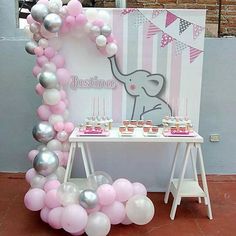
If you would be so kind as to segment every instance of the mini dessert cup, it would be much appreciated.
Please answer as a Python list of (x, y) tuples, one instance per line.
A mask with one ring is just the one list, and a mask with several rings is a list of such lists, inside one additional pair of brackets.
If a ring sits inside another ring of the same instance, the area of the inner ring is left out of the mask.
[(126, 126), (120, 126), (119, 128), (119, 132), (122, 133), (126, 131)]
[(147, 120), (146, 123), (146, 125), (152, 126), (152, 120)]
[(93, 128), (92, 125), (86, 125), (85, 129), (87, 130), (85, 131), (92, 131)]
[(143, 132), (148, 133), (149, 132), (151, 127), (148, 125), (144, 125), (143, 128)]
[(184, 133), (188, 131), (186, 126), (182, 125), (184, 126), (180, 125), (182, 126), (179, 126), (179, 131)]
[(134, 131), (134, 126), (133, 125), (129, 125), (127, 128), (128, 131), (133, 133)]
[(101, 125), (97, 124), (98, 125), (95, 125), (94, 129), (96, 130), (94, 131), (99, 131), (99, 133), (102, 129)]
[(138, 120), (137, 124), (138, 126), (139, 127), (143, 127), (144, 123), (145, 123), (144, 120)]
[(137, 120), (131, 120), (130, 123), (131, 125), (136, 126), (137, 126)]
[(153, 126), (152, 125), (151, 130), (153, 133), (157, 133), (158, 131), (158, 126)]
[(171, 133), (173, 133), (177, 132), (177, 127), (175, 126), (171, 126), (170, 129)]
[(124, 126), (128, 126), (130, 123), (130, 121), (128, 120), (124, 120), (123, 123)]

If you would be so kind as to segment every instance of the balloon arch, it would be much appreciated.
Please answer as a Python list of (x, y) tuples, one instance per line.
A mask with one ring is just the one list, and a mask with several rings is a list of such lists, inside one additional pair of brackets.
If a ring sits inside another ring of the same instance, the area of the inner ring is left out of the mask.
[(110, 57), (116, 54), (118, 48), (110, 26), (110, 16), (105, 10), (89, 9), (83, 9), (81, 3), (77, 0), (71, 0), (67, 6), (62, 6), (62, 0), (39, 0), (31, 10), (31, 14), (27, 18), (28, 25), (24, 28), (31, 40), (27, 42), (25, 48), (28, 53), (36, 56), (36, 64), (33, 69), (33, 75), (37, 78), (36, 93), (43, 98), (43, 104), (38, 107), (37, 112), (40, 122), (33, 127), (33, 137), (42, 144), (35, 150), (31, 150), (28, 155), (29, 161), (33, 164), (33, 168), (29, 169), (26, 174), (26, 179), (31, 187), (24, 197), (25, 206), (32, 211), (40, 211), (41, 219), (55, 229), (63, 229), (73, 235), (81, 235), (85, 232), (88, 236), (104, 236), (109, 233), (111, 225), (121, 223), (126, 225), (134, 223), (140, 225), (147, 224), (154, 216), (154, 206), (148, 197), (146, 188), (140, 183), (132, 183), (126, 179), (118, 179), (113, 182), (110, 176), (104, 172), (96, 172), (88, 178), (89, 182), (96, 181), (87, 189), (83, 189), (71, 182), (63, 183), (70, 145), (67, 139), (74, 128), (74, 124), (68, 121), (68, 112), (67, 108), (69, 103), (65, 89), (65, 85), (69, 83), (71, 75), (67, 69), (64, 57), (60, 54), (61, 44), (59, 38), (73, 31), (88, 35), (88, 39), (93, 41), (100, 52), (106, 57)]

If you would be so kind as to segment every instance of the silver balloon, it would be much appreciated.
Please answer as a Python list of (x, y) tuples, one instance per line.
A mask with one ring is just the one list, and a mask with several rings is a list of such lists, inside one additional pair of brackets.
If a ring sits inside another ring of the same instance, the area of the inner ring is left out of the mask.
[(79, 201), (80, 205), (86, 209), (91, 209), (96, 207), (98, 203), (98, 197), (95, 191), (93, 190), (88, 189), (83, 191), (82, 191), (79, 196)]
[(34, 49), (39, 46), (37, 44), (35, 41), (34, 41), (30, 41), (26, 43), (25, 48), (25, 49), (27, 52), (28, 53), (32, 55), (36, 54), (34, 53)]
[(35, 33), (33, 34), (33, 38), (37, 43), (42, 37), (40, 33), (39, 33)]
[(95, 190), (101, 185), (106, 184), (112, 184), (113, 182), (113, 181), (110, 175), (105, 172), (101, 171), (95, 171), (94, 173), (89, 176), (88, 177), (88, 181), (89, 187)]
[(100, 28), (97, 26), (92, 26), (90, 31), (93, 36), (96, 37), (100, 35)]
[(47, 71), (45, 71), (41, 73), (39, 77), (39, 82), (43, 87), (48, 89), (55, 88), (56, 88), (58, 84), (56, 75), (54, 73)]
[(47, 15), (44, 20), (44, 25), (45, 29), (49, 31), (50, 32), (55, 33), (59, 31), (62, 24), (62, 20), (60, 16), (54, 13), (51, 13)]
[(34, 5), (31, 9), (31, 13), (32, 17), (35, 21), (42, 23), (40, 22), (43, 22), (44, 18), (49, 14), (49, 11), (47, 6), (43, 4), (38, 4)]
[(29, 30), (33, 33), (38, 33), (40, 30), (40, 25), (37, 23), (32, 23), (29, 28), (31, 29)]
[(108, 36), (111, 34), (111, 29), (108, 25), (104, 25), (101, 30), (101, 34), (107, 37)]
[(44, 122), (39, 122), (38, 124), (33, 127), (32, 133), (34, 138), (39, 142), (46, 143), (53, 139), (55, 135), (55, 132), (53, 126), (48, 122), (42, 121)]
[(41, 175), (46, 176), (50, 175), (54, 172), (55, 172), (59, 165), (59, 161), (57, 156), (55, 153), (48, 150), (44, 151), (42, 151), (38, 153), (34, 159), (33, 164), (33, 166), (37, 173)]

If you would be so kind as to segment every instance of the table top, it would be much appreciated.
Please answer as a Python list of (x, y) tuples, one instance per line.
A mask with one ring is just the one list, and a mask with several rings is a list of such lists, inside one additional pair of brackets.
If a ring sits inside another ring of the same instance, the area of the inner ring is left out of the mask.
[(145, 137), (143, 134), (143, 130), (140, 128), (136, 128), (134, 133), (133, 136), (120, 136), (118, 128), (112, 128), (110, 131), (110, 135), (108, 136), (79, 136), (79, 129), (75, 128), (69, 138), (69, 142), (135, 142), (144, 142), (149, 143), (147, 142), (168, 143), (203, 143), (203, 139), (200, 135), (196, 133), (196, 136), (192, 137), (167, 137), (163, 136), (162, 132), (162, 128), (159, 128), (158, 134), (155, 138), (155, 136)]

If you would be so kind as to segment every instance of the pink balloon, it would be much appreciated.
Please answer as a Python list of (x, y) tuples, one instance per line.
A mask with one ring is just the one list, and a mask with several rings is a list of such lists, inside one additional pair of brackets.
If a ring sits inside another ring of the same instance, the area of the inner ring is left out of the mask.
[(147, 190), (146, 188), (143, 184), (136, 182), (132, 184), (133, 186), (133, 195), (144, 195), (146, 196), (147, 194)]
[(60, 29), (60, 33), (63, 34), (65, 34), (69, 32), (69, 25), (64, 21)]
[[(65, 91), (61, 89), (60, 94), (61, 94), (61, 98), (63, 101), (66, 97), (67, 96)], [(58, 75), (57, 76), (58, 78)]]
[(32, 179), (37, 173), (34, 168), (29, 169), (26, 173), (25, 178), (28, 183), (30, 183)]
[(71, 133), (74, 129), (74, 124), (70, 122), (66, 122), (68, 123), (65, 123), (64, 129), (67, 133)]
[(37, 211), (41, 210), (44, 206), (45, 193), (42, 189), (36, 188), (32, 188), (34, 189), (30, 189), (26, 194), (24, 198), (24, 203), (26, 207), (26, 208), (32, 211)]
[(101, 207), (99, 204), (94, 208), (90, 209), (86, 209), (87, 213), (89, 214), (100, 211)]
[(36, 60), (39, 65), (39, 66), (43, 67), (44, 64), (48, 63), (48, 58), (47, 57), (43, 55), (44, 56), (37, 57), (37, 59)]
[(28, 154), (28, 158), (32, 163), (35, 157), (39, 152), (38, 150), (31, 150)]
[(78, 26), (82, 26), (86, 24), (87, 23), (87, 19), (85, 15), (84, 14), (80, 14), (76, 16), (76, 23)]
[(60, 207), (61, 205), (57, 196), (57, 189), (51, 189), (53, 190), (49, 190), (46, 194), (45, 199), (45, 205), (49, 208), (53, 208)]
[(67, 166), (67, 164), (69, 156), (69, 152), (63, 152), (63, 166)]
[(43, 121), (48, 121), (49, 118), (52, 113), (48, 105), (40, 105), (42, 106), (38, 107), (37, 112), (38, 117)]
[[(58, 157), (59, 161), (59, 166), (62, 166), (64, 163), (64, 159), (63, 161), (64, 156), (62, 152), (60, 151), (54, 151)], [(59, 141), (60, 141), (60, 140), (59, 139)]]
[(37, 22), (35, 21), (34, 20), (31, 15), (32, 14), (29, 14), (26, 19), (28, 24), (31, 24)]
[(129, 225), (133, 223), (132, 222), (127, 216), (126, 214), (125, 217), (123, 221), (121, 223), (125, 225)]
[(65, 61), (64, 57), (58, 54), (52, 58), (51, 61), (52, 62), (56, 65), (57, 68), (62, 68), (64, 66), (65, 62)]
[(38, 46), (38, 48), (37, 46), (34, 50), (35, 55), (39, 57), (43, 55), (44, 53), (44, 49), (43, 48)]
[(40, 83), (38, 83), (35, 88), (36, 93), (41, 96), (43, 95), (45, 89), (42, 87)]
[(50, 209), (46, 207), (44, 207), (40, 212), (40, 217), (42, 220), (43, 221), (46, 223), (48, 223), (48, 215), (50, 211)]
[(67, 4), (67, 8), (68, 12), (71, 16), (75, 16), (81, 13), (83, 8), (81, 3), (79, 2), (81, 1), (76, 0), (72, 0)]
[(124, 205), (120, 202), (116, 201), (111, 204), (112, 205), (102, 207), (101, 211), (109, 217), (111, 224), (117, 224), (121, 223), (124, 219), (126, 214)]
[(66, 85), (70, 80), (71, 76), (69, 72), (69, 71), (64, 68), (59, 68), (61, 69), (58, 69), (56, 73), (57, 77), (57, 78), (59, 82), (62, 86)]
[(36, 67), (35, 65), (32, 71), (32, 73), (36, 78), (38, 75), (41, 71), (41, 66), (40, 68), (37, 64)]
[(63, 129), (64, 131), (64, 123), (62, 122), (58, 122), (54, 124), (54, 129), (58, 132), (62, 131)]
[(110, 43), (114, 41), (114, 37), (111, 33), (107, 38), (107, 42)]
[(70, 16), (70, 15), (66, 17), (66, 22), (69, 27), (73, 27), (75, 24), (75, 17), (74, 16)]
[(102, 27), (104, 26), (104, 21), (100, 19), (96, 19), (98, 20), (93, 21), (93, 23), (91, 23), (95, 26)]
[(61, 221), (63, 229), (70, 233), (75, 233), (80, 231), (84, 229), (87, 223), (88, 217), (87, 213), (84, 208), (77, 204), (71, 204), (73, 205), (66, 206), (63, 211), (61, 217)]
[(97, 194), (99, 199), (99, 203), (104, 206), (112, 204), (115, 200), (116, 196), (116, 194), (115, 190), (112, 185), (106, 184), (102, 184), (104, 185), (100, 185), (97, 190)]
[(64, 207), (58, 207), (53, 209), (49, 212), (48, 217), (48, 222), (51, 227), (55, 229), (60, 229), (62, 228), (61, 221), (61, 217), (64, 209), (62, 208)]
[(56, 189), (62, 184), (57, 180), (50, 180), (46, 182), (44, 186), (45, 193), (46, 192), (47, 192), (54, 189)]
[(132, 183), (128, 180), (123, 178), (119, 178), (121, 179), (117, 179), (113, 184), (113, 186), (116, 192), (116, 200), (121, 202), (125, 202), (126, 201), (131, 197), (132, 197), (133, 193), (133, 187)]
[(62, 101), (58, 101), (60, 102), (55, 105), (51, 106), (50, 105), (50, 109), (52, 113), (57, 114), (63, 114), (66, 108), (66, 106), (64, 102)]
[(44, 49), (44, 54), (48, 59), (52, 59), (50, 58), (54, 57), (55, 53), (55, 51), (52, 47), (48, 47)]

